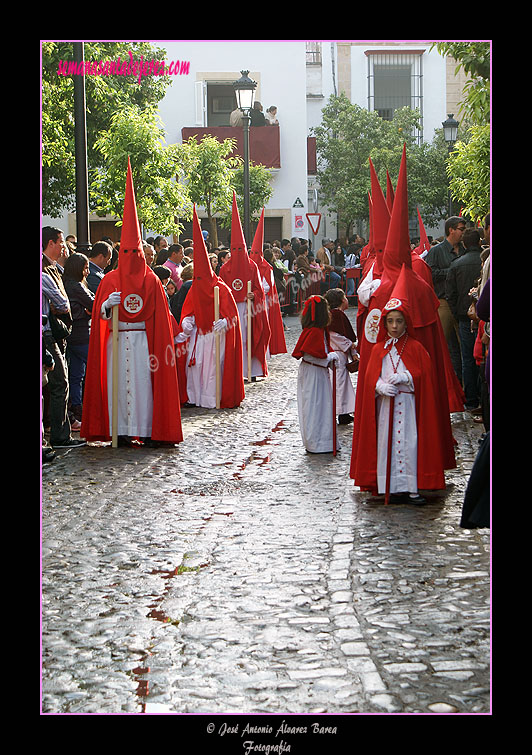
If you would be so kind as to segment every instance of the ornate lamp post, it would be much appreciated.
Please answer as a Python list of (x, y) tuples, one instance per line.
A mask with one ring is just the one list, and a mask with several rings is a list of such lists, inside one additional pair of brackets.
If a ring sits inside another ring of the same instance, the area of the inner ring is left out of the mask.
[[(447, 120), (442, 123), (445, 141), (448, 147), (448, 154), (450, 154), (457, 140), (459, 122), (454, 119), (454, 114), (448, 114)], [(449, 218), (452, 214), (452, 201), (450, 188), (448, 193), (449, 209)]]
[(248, 246), (250, 242), (250, 191), (249, 168), (249, 130), (251, 121), (250, 112), (253, 105), (254, 95), (257, 83), (248, 77), (249, 71), (243, 69), (241, 78), (233, 83), (238, 107), (243, 112), (244, 130), (244, 234)]
[[(86, 119), (85, 94), (85, 75), (73, 76), (74, 90), (75, 143), (76, 206), (77, 243), (76, 248), (78, 252), (85, 253), (91, 248), (89, 228), (87, 146)], [(84, 42), (73, 42), (74, 59), (78, 64), (84, 62)]]

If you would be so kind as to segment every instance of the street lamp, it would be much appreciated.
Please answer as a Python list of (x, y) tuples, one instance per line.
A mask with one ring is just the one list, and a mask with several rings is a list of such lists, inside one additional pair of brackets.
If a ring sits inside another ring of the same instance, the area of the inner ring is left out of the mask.
[(243, 112), (244, 143), (244, 235), (247, 243), (249, 243), (250, 235), (250, 191), (249, 168), (249, 140), (251, 119), (250, 114), (253, 104), (254, 95), (257, 83), (249, 78), (247, 70), (241, 70), (242, 77), (233, 83), (238, 108)]
[[(77, 251), (86, 254), (91, 247), (90, 240), (89, 206), (88, 199), (87, 137), (86, 120), (85, 79), (82, 75), (73, 77), (74, 91), (75, 148), (76, 203)], [(79, 64), (84, 62), (84, 42), (73, 42), (74, 61)]]
[[(442, 123), (445, 141), (448, 147), (448, 154), (450, 154), (457, 140), (459, 122), (454, 119), (454, 114), (448, 114), (447, 120)], [(449, 211), (449, 217), (452, 216), (452, 200), (450, 188), (448, 193)]]

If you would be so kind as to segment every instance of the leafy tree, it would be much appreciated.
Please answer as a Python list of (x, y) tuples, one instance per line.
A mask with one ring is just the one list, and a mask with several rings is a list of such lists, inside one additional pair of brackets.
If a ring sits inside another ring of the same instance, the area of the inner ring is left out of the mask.
[[(73, 209), (75, 205), (74, 73), (68, 74), (68, 64), (74, 61), (73, 43), (51, 41), (42, 43), (42, 193), (43, 213), (57, 217), (64, 209)], [(89, 171), (103, 168), (104, 156), (94, 147), (99, 133), (109, 129), (113, 115), (128, 106), (153, 107), (162, 99), (172, 79), (162, 74), (163, 68), (159, 66), (157, 74), (140, 76), (104, 74), (85, 76), (87, 141), (87, 158)], [(84, 57), (86, 62), (127, 61), (163, 61), (165, 53), (163, 49), (144, 42), (85, 42), (84, 47)], [(94, 204), (92, 196), (89, 192), (89, 203), (92, 209)]]
[(218, 212), (223, 215), (229, 211), (232, 203), (233, 179), (233, 169), (239, 167), (243, 159), (237, 156), (232, 156), (236, 143), (235, 139), (226, 139), (221, 142), (212, 136), (206, 135), (199, 142), (194, 135), (180, 145), (176, 145), (179, 163), (182, 168), (189, 197), (192, 202), (205, 208), (210, 225), (210, 237), (215, 248), (218, 244), (217, 220), (215, 216)]
[[(271, 185), (271, 171), (262, 165), (251, 163), (249, 167), (250, 199), (250, 219), (259, 217), (262, 209), (268, 202), (273, 193), (273, 189)], [(237, 204), (240, 216), (243, 220), (244, 214), (244, 168), (243, 164), (233, 171), (232, 182), (232, 186), (235, 192)], [(224, 213), (220, 220), (222, 226), (226, 228), (231, 226), (231, 207), (228, 212)], [(253, 239), (246, 241), (250, 244)]]
[(179, 179), (182, 175), (178, 160), (178, 145), (166, 146), (164, 142), (164, 129), (154, 109), (142, 109), (137, 106), (130, 106), (115, 114), (107, 131), (102, 132), (95, 142), (95, 148), (104, 159), (103, 168), (93, 172), (91, 190), (97, 214), (122, 216), (128, 155), (130, 159), (139, 220), (145, 227), (166, 235), (177, 234), (182, 227), (178, 222), (177, 217), (191, 217), (192, 206), (186, 189)]
[(406, 107), (396, 110), (391, 121), (384, 120), (377, 113), (353, 104), (343, 95), (331, 97), (322, 112), (322, 124), (313, 130), (316, 140), (320, 193), (329, 209), (338, 213), (340, 225), (344, 226), (348, 236), (353, 225), (361, 226), (369, 217), (367, 194), (371, 189), (369, 162), (370, 156), (382, 187), (386, 192), (386, 170), (395, 186), (397, 180), (404, 143), (407, 151), (410, 212), (415, 213), (416, 206), (424, 208), (423, 216), (428, 224), (444, 217), (447, 204), (447, 179), (445, 171), (447, 152), (442, 138), (433, 145), (417, 144), (415, 131), (419, 126), (419, 112)]
[(460, 199), (463, 204), (462, 214), (470, 219), (475, 223), (484, 219), (490, 208), (490, 129), (489, 125), (475, 125), (470, 130), (470, 139), (468, 143), (461, 141), (457, 142), (449, 160), (447, 171), (450, 178), (450, 186), (453, 197)]
[(489, 210), (490, 202), (490, 88), (490, 54), (491, 50), (489, 42), (442, 42), (434, 45), (442, 55), (451, 56), (457, 62), (456, 71), (462, 68), (470, 77), (465, 85), (460, 110), (468, 127), (466, 138), (460, 137), (449, 157), (447, 168), (452, 196), (461, 204), (463, 215), (476, 222), (485, 216)]

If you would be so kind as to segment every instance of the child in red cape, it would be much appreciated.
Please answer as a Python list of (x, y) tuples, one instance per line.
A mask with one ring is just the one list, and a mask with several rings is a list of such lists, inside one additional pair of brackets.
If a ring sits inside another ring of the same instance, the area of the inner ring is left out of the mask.
[(331, 350), (327, 327), (330, 322), (330, 311), (327, 301), (321, 296), (315, 295), (308, 298), (301, 314), (302, 332), (292, 353), (293, 358), (301, 359), (298, 375), (298, 412), (301, 436), (306, 450), (312, 453), (324, 453), (333, 452), (333, 428), (337, 420), (333, 415), (332, 389), (328, 367), (333, 361), (338, 363), (338, 354)]
[[(402, 502), (420, 504), (427, 502), (419, 494), (419, 490), (440, 490), (445, 488), (444, 465), (441, 440), (434, 429), (438, 427), (433, 365), (427, 350), (412, 337), (409, 316), (401, 300), (393, 298), (384, 306), (382, 317), (388, 336), (374, 345), (368, 362), (366, 377), (362, 388), (360, 430), (360, 445), (353, 476), (356, 485), (374, 494), (386, 493), (387, 469), (390, 462), (390, 502), (398, 503)], [(392, 437), (390, 447), (388, 443), (391, 409), (393, 413)]]

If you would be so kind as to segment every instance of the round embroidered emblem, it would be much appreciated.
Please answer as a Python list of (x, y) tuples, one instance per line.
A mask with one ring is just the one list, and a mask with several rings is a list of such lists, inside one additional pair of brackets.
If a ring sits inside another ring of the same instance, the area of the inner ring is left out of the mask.
[(402, 301), (397, 298), (392, 298), (392, 299), (388, 301), (384, 308), (384, 309), (388, 311), (396, 309), (402, 306)]
[(123, 304), (124, 308), (127, 312), (131, 314), (135, 314), (139, 312), (143, 306), (143, 299), (137, 294), (130, 294), (125, 297)]
[(379, 330), (379, 326), (381, 317), (381, 310), (377, 308), (373, 308), (368, 314), (366, 318), (364, 326), (364, 330), (365, 336), (368, 341), (372, 343), (376, 343)]
[(243, 287), (243, 283), (241, 279), (235, 279), (232, 283), (232, 288), (236, 291), (241, 291)]

